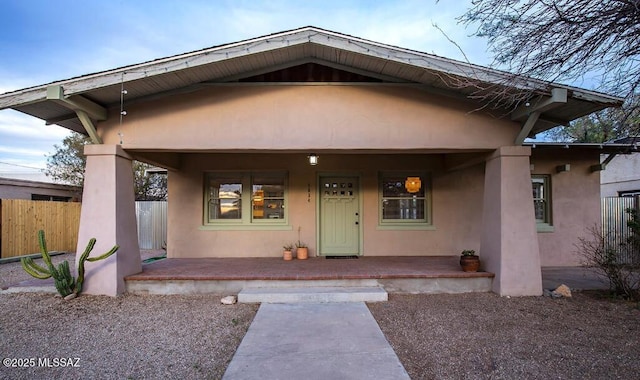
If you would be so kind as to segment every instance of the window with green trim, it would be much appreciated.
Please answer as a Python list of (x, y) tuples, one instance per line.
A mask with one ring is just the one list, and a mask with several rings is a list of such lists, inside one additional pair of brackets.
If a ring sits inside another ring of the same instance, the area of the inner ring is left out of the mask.
[(547, 175), (532, 175), (531, 182), (532, 180), (532, 188), (534, 205), (535, 219), (538, 224), (547, 225), (551, 226), (551, 202), (550, 181), (550, 177)]
[(425, 225), (430, 224), (430, 209), (429, 178), (425, 173), (415, 172), (398, 172), (394, 173), (381, 173), (379, 180), (379, 195), (380, 203), (379, 207), (380, 221), (380, 225)]
[(212, 172), (205, 175), (205, 224), (215, 225), (220, 224), (240, 224), (244, 225), (259, 224), (286, 224), (286, 209), (287, 177), (285, 172)]

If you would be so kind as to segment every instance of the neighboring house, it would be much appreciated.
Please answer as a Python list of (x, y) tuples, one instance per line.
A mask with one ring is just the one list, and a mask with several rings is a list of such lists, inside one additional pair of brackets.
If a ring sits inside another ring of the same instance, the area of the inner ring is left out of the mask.
[[(91, 136), (94, 144), (86, 147), (87, 163), (79, 242), (96, 236), (99, 252), (117, 242), (121, 247), (118, 255), (102, 265), (88, 267), (86, 292), (113, 295), (124, 291), (124, 276), (141, 271), (136, 233), (131, 168), (132, 158), (168, 169), (169, 202), (167, 247), (170, 258), (235, 257), (277, 257), (283, 244), (300, 239), (309, 244), (311, 254), (321, 256), (458, 255), (464, 248), (479, 251), (485, 270), (495, 273), (492, 290), (503, 295), (542, 295), (541, 265), (577, 265), (574, 244), (585, 228), (599, 221), (600, 178), (598, 168), (600, 153), (619, 152), (619, 147), (523, 145), (524, 138), (601, 109), (620, 105), (623, 99), (573, 87), (527, 80), (526, 85), (538, 87), (537, 95), (514, 109), (486, 109), (472, 98), (476, 83), (494, 83), (507, 93), (519, 91), (503, 84), (509, 75), (498, 71), (311, 27), (293, 30), (16, 91), (0, 96), (0, 108), (11, 108)], [(453, 78), (469, 81), (468, 87), (450, 86)], [(127, 91), (121, 104), (121, 88)]]
[(80, 187), (74, 186), (42, 182), (24, 180), (11, 178), (0, 178), (0, 199), (23, 199), (67, 202), (72, 201), (79, 201), (82, 192)]
[[(636, 153), (625, 155), (614, 155), (606, 165), (606, 169), (601, 174), (601, 197), (633, 196), (640, 195), (640, 153), (638, 153), (636, 147)], [(640, 143), (640, 138), (628, 138), (617, 140), (616, 143), (623, 144), (631, 144), (637, 147)], [(608, 159), (609, 155), (603, 155), (601, 159), (604, 161)]]

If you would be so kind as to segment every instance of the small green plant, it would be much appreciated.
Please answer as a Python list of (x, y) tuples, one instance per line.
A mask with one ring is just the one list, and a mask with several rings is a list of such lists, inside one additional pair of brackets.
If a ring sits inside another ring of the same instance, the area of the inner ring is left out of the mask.
[(298, 248), (305, 248), (307, 247), (306, 243), (302, 242), (301, 239), (301, 226), (299, 226), (298, 229), (298, 240), (296, 244), (294, 245)]
[(85, 269), (84, 267), (86, 261), (94, 262), (108, 258), (118, 250), (119, 246), (115, 245), (108, 252), (96, 257), (88, 257), (97, 242), (95, 238), (91, 238), (80, 258), (78, 264), (78, 276), (76, 280), (71, 274), (69, 264), (66, 260), (59, 264), (57, 268), (52, 264), (51, 259), (46, 246), (45, 234), (43, 230), (38, 230), (38, 238), (40, 249), (46, 268), (39, 265), (34, 262), (33, 258), (21, 258), (21, 264), (24, 270), (33, 277), (40, 279), (54, 278), (54, 283), (57, 290), (62, 297), (66, 297), (72, 295), (77, 295), (81, 293), (84, 280)]
[(294, 248), (294, 244), (292, 243), (288, 243), (284, 245), (283, 248), (286, 251), (290, 251)]
[(476, 256), (475, 251), (476, 250), (463, 250), (461, 253), (462, 256)]

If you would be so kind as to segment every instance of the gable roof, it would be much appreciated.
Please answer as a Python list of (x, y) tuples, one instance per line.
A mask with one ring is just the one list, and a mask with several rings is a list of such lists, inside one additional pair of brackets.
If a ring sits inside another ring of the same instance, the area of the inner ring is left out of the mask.
[[(434, 55), (375, 42), (310, 26), (160, 59), (40, 85), (0, 95), (0, 109), (10, 108), (81, 133), (86, 133), (74, 109), (88, 107), (96, 111), (88, 114), (94, 119), (105, 119), (109, 108), (118, 108), (121, 100), (121, 87), (127, 89), (126, 102), (130, 103), (178, 93), (194, 91), (205, 86), (234, 82), (241, 79), (308, 63), (313, 63), (378, 79), (385, 82), (419, 86), (442, 95), (457, 97), (472, 97), (477, 90), (476, 86), (452, 87), (449, 79), (501, 86), (508, 91), (533, 90), (539, 96), (531, 102), (546, 104), (530, 132), (534, 134), (605, 108), (622, 105), (622, 99), (593, 91), (521, 77), (514, 78), (512, 74)], [(559, 106), (548, 106), (554, 88), (564, 89), (568, 95), (566, 101)], [(512, 119), (525, 123), (530, 112), (523, 105), (511, 112)]]

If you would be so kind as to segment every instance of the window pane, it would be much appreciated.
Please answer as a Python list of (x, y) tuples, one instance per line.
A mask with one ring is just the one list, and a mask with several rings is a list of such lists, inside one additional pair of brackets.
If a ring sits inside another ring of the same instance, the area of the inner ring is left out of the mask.
[(285, 181), (283, 176), (278, 177), (272, 176), (257, 176), (253, 178), (252, 191), (252, 215), (253, 219), (284, 219), (284, 205)]
[(535, 219), (539, 223), (550, 223), (549, 210), (549, 190), (548, 177), (538, 176), (536, 177), (532, 177), (532, 192), (534, 204)]
[(382, 203), (381, 207), (382, 221), (411, 221), (426, 222), (426, 185), (425, 177), (414, 173), (408, 174), (396, 174), (386, 175), (381, 179)]
[(383, 199), (382, 204), (382, 208), (383, 220), (391, 219), (394, 220), (425, 220), (425, 203), (424, 198), (419, 198), (404, 199)]
[(284, 177), (254, 177), (253, 182), (252, 190), (255, 198), (256, 192), (261, 191), (263, 192), (259, 195), (269, 198), (271, 197), (280, 198), (284, 197)]
[(534, 201), (534, 205), (535, 215), (536, 221), (544, 223), (545, 221), (546, 223), (546, 208), (545, 201), (541, 200), (536, 200)]
[(544, 185), (544, 179), (540, 178), (532, 178), (532, 182), (533, 198), (536, 199), (543, 199), (545, 198)]
[[(420, 176), (391, 176), (393, 177), (385, 176), (382, 181), (382, 190), (384, 198), (393, 197), (425, 197), (425, 188), (426, 184), (424, 179)], [(407, 186), (408, 184), (406, 183), (408, 178), (417, 178), (420, 182), (419, 189), (412, 189), (410, 185), (408, 190)], [(415, 191), (411, 193), (409, 190)]]
[(261, 201), (257, 199), (253, 199), (253, 219), (284, 219), (284, 200), (278, 200), (272, 199)]
[(210, 180), (209, 193), (209, 219), (241, 219), (242, 215), (241, 210), (242, 186), (242, 182), (240, 178), (214, 178)]

